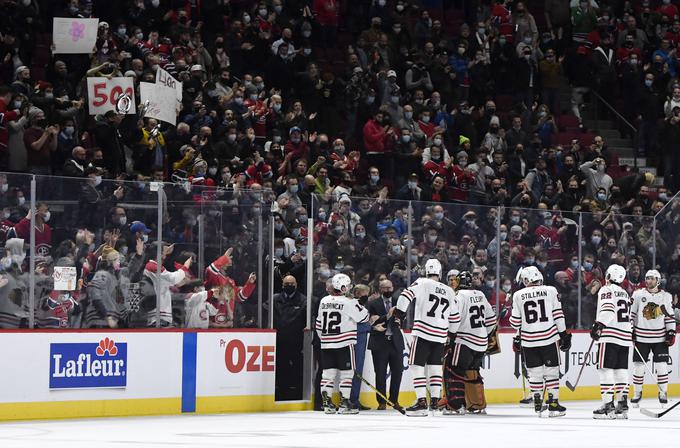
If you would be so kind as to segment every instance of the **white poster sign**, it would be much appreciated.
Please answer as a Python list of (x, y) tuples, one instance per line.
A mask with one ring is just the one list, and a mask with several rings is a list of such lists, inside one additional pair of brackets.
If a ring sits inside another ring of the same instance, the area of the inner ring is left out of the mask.
[(94, 115), (103, 114), (111, 110), (116, 110), (115, 106), (120, 96), (127, 93), (131, 99), (130, 104), (130, 108), (127, 113), (132, 114), (136, 113), (134, 88), (133, 79), (130, 77), (118, 77), (109, 79), (104, 77), (87, 77), (88, 97), (88, 110), (90, 115)]
[(182, 102), (183, 82), (177, 81), (171, 74), (159, 67), (156, 72), (156, 85), (163, 85), (171, 88), (176, 91), (176, 97), (178, 102)]
[(53, 273), (54, 287), (55, 290), (64, 291), (72, 291), (76, 289), (77, 272), (75, 267), (56, 266)]
[(157, 119), (175, 125), (176, 123), (176, 90), (165, 85), (141, 82), (140, 85), (140, 92), (142, 104), (149, 100), (149, 105), (146, 110), (145, 116)]
[(53, 20), (53, 43), (55, 48), (54, 54), (91, 54), (96, 44), (99, 19), (74, 18), (61, 18), (55, 17)]

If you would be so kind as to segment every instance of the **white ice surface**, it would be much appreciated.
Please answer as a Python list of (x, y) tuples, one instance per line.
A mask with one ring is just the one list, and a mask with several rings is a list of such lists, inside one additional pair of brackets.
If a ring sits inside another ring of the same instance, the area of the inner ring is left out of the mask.
[[(568, 410), (567, 416), (559, 418), (539, 418), (530, 410), (508, 405), (489, 406), (487, 416), (452, 416), (404, 417), (394, 411), (369, 411), (356, 415), (325, 415), (319, 412), (205, 415), (18, 422), (0, 424), (0, 448), (44, 447), (48, 448), (139, 447), (210, 447), (353, 448), (396, 447), (415, 448), (448, 447), (474, 448), (479, 447), (509, 448), (518, 447), (555, 447), (640, 448), (663, 445), (676, 447), (680, 436), (680, 406), (659, 420), (640, 415), (637, 409), (630, 409), (629, 420), (592, 420), (592, 410), (600, 404), (595, 402), (564, 403)], [(643, 407), (659, 406), (652, 400), (643, 400)]]

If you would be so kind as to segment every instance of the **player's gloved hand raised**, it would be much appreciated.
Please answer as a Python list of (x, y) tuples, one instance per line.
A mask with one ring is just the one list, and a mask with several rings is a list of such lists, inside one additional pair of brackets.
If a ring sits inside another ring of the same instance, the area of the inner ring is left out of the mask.
[(572, 335), (566, 331), (565, 331), (559, 334), (560, 339), (559, 344), (559, 346), (560, 350), (564, 352), (568, 352), (571, 347), (572, 343)]
[(601, 323), (596, 321), (593, 324), (590, 331), (591, 338), (597, 341), (598, 340), (600, 339), (602, 331), (604, 327), (605, 326)]
[(666, 336), (666, 345), (670, 346), (674, 345), (675, 341), (676, 333), (674, 330), (669, 330), (671, 331), (667, 331)]
[(519, 335), (514, 337), (513, 336), (513, 341), (512, 346), (513, 352), (518, 353), (521, 351), (521, 339)]

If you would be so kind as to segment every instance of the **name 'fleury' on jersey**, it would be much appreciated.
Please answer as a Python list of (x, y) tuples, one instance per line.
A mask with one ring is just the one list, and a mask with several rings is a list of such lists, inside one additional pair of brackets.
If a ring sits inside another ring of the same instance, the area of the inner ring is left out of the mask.
[(616, 284), (603, 286), (598, 292), (598, 300), (596, 321), (604, 325), (598, 342), (603, 343), (611, 343), (623, 346), (630, 346), (632, 338), (632, 330), (629, 313), (630, 301), (628, 293)]
[(449, 330), (457, 334), (455, 343), (464, 345), (475, 351), (484, 352), (488, 349), (488, 334), (491, 333), (496, 325), (496, 315), (492, 307), (482, 292), (477, 290), (460, 290), (456, 292), (456, 302), (458, 311), (460, 314), (460, 324), (453, 323)]
[(657, 343), (664, 342), (667, 331), (675, 330), (676, 325), (673, 319), (663, 315), (660, 308), (663, 305), (668, 311), (673, 309), (671, 293), (661, 290), (655, 292), (651, 292), (646, 289), (640, 289), (633, 292), (631, 310), (631, 319), (636, 337), (636, 341), (644, 343)]
[(445, 343), (449, 329), (452, 324), (460, 323), (460, 317), (455, 302), (455, 293), (450, 287), (430, 278), (420, 278), (407, 288), (402, 291), (397, 302), (397, 309), (405, 313), (411, 303), (415, 300), (414, 321), (412, 334), (420, 338), (439, 343)]
[(368, 312), (357, 300), (342, 296), (334, 296), (330, 295), (323, 298), (320, 303), (318, 315), (316, 319), (315, 327), (320, 339), (322, 349), (332, 349), (345, 347), (356, 343), (357, 337), (357, 324), (368, 322), (369, 317)]
[(513, 294), (512, 312), (510, 322), (512, 327), (519, 330), (522, 346), (527, 347), (539, 347), (548, 345), (559, 340), (559, 334), (567, 329), (564, 316), (556, 287), (541, 285), (539, 286), (530, 286), (522, 289)]

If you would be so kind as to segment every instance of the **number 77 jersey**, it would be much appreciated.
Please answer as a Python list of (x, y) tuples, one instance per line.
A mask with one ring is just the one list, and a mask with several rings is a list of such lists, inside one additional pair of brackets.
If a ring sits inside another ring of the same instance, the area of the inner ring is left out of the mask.
[(445, 343), (449, 329), (454, 325), (460, 323), (460, 316), (455, 298), (455, 292), (448, 286), (429, 278), (420, 278), (407, 288), (402, 291), (397, 302), (397, 309), (405, 313), (412, 302), (414, 303), (414, 321), (412, 331), (414, 336), (438, 343)]
[(513, 294), (512, 314), (510, 320), (511, 326), (519, 331), (522, 347), (540, 347), (549, 345), (558, 341), (560, 333), (565, 331), (566, 327), (564, 315), (557, 290), (550, 286), (542, 285), (538, 286), (530, 286), (522, 289)]

